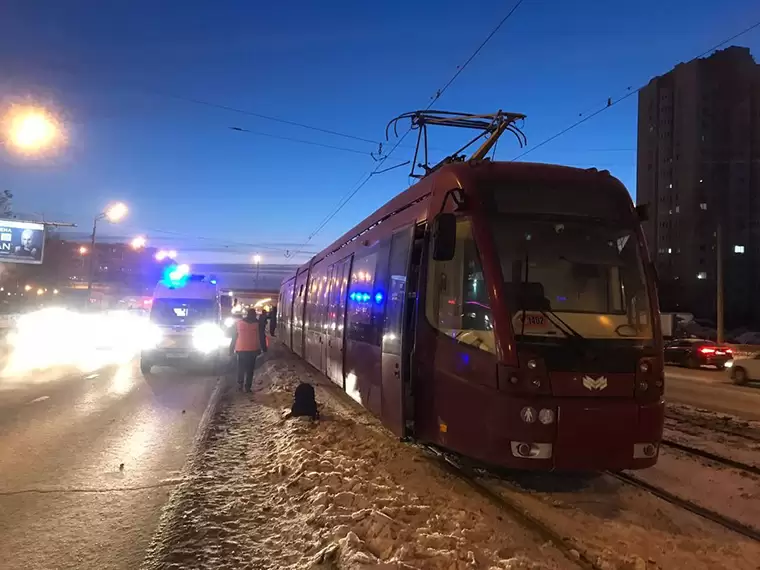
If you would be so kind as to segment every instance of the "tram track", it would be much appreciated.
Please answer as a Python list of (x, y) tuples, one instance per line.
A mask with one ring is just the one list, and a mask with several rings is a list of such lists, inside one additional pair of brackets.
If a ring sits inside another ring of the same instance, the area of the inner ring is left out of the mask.
[(620, 472), (607, 472), (608, 475), (626, 484), (647, 492), (673, 505), (688, 511), (734, 532), (756, 541), (760, 542), (760, 530), (723, 515), (689, 500), (678, 496), (664, 489), (629, 474)]
[[(585, 570), (604, 570), (586, 552), (582, 545), (570, 541), (557, 530), (530, 513), (528, 509), (497, 492), (484, 482), (475, 470), (466, 465), (455, 456), (434, 447), (423, 444), (418, 444), (425, 455), (449, 473), (465, 483), (472, 489), (502, 511), (509, 517), (534, 533), (544, 542), (549, 542), (561, 552), (572, 563)], [(519, 492), (518, 488), (502, 478), (496, 476), (501, 484), (505, 485), (515, 492)]]
[(715, 454), (705, 450), (687, 445), (670, 439), (662, 439), (661, 445), (669, 448), (676, 449), (687, 454), (697, 456), (714, 462), (723, 465), (745, 472), (760, 476), (760, 467)]
[[(666, 412), (665, 418), (679, 424), (684, 424), (705, 430), (720, 433), (726, 435), (733, 436), (756, 444), (760, 443), (760, 434), (752, 432), (748, 433), (739, 429), (734, 429), (717, 425), (713, 422), (702, 419), (687, 417), (689, 416), (676, 415)], [(671, 426), (671, 428), (680, 431), (677, 427)]]
[[(558, 526), (547, 523), (531, 513), (529, 508), (499, 492), (483, 480), (483, 476), (493, 477), (497, 482), (511, 492), (523, 495), (525, 491), (504, 477), (485, 468), (471, 466), (457, 456), (428, 445), (419, 444), (424, 454), (447, 472), (458, 478), (508, 516), (534, 533), (543, 541), (549, 541), (571, 562), (580, 568), (596, 570), (604, 568), (596, 563), (595, 549), (587, 547), (577, 539), (568, 539)], [(721, 527), (760, 543), (760, 530), (719, 513), (627, 473), (617, 472), (605, 472), (603, 473), (626, 485), (647, 493), (679, 509), (684, 510)], [(756, 474), (760, 471), (756, 466), (750, 465), (671, 441), (665, 440), (664, 445), (737, 469)]]

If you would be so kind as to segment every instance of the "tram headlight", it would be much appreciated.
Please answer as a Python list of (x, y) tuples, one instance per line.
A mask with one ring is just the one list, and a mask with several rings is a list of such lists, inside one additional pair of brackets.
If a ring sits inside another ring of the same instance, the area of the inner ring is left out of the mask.
[(538, 417), (541, 424), (545, 425), (549, 425), (555, 422), (555, 413), (553, 409), (544, 408), (539, 411)]

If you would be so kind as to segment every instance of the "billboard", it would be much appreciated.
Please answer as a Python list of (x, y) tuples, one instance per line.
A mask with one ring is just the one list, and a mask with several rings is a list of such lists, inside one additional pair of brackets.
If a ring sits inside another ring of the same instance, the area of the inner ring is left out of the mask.
[(0, 262), (38, 264), (42, 263), (45, 238), (45, 227), (43, 223), (14, 220), (0, 220)]

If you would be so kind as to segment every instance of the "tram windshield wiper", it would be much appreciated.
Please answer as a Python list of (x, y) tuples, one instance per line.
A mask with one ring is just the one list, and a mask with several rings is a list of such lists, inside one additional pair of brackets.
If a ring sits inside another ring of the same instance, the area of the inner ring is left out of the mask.
[(539, 312), (567, 336), (582, 341), (586, 341), (587, 339), (554, 312), (550, 309), (537, 309)]

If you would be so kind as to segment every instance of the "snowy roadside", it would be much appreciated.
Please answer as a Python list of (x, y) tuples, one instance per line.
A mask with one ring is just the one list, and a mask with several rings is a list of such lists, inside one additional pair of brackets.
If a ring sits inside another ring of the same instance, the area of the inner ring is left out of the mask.
[[(550, 544), (539, 544), (538, 539), (472, 491), (469, 487), (423, 458), (418, 450), (395, 440), (376, 420), (323, 384), (327, 382), (301, 362), (281, 351), (274, 351), (258, 370), (253, 396), (241, 394), (228, 386), (206, 441), (186, 480), (170, 498), (164, 524), (147, 556), (144, 569), (210, 568), (261, 569), (380, 569), (405, 568), (458, 570), (468, 568), (539, 569), (576, 567)], [(296, 384), (303, 379), (317, 385), (317, 399), (322, 405), (322, 419), (315, 424), (303, 419), (283, 420), (283, 412), (289, 407)]]

